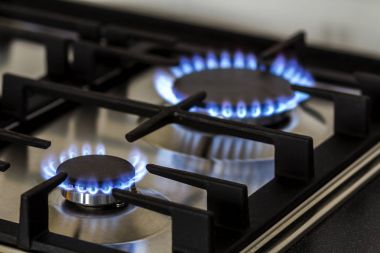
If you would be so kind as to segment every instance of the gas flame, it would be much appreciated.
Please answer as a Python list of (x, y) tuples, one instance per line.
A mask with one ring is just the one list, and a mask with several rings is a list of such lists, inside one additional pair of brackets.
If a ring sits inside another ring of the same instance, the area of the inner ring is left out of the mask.
[[(68, 191), (75, 190), (81, 193), (87, 193), (92, 195), (100, 193), (107, 194), (111, 194), (113, 188), (126, 189), (130, 188), (135, 183), (141, 180), (146, 175), (147, 171), (145, 167), (147, 162), (147, 158), (139, 150), (135, 149), (129, 153), (127, 160), (135, 167), (135, 174), (133, 178), (127, 175), (120, 177), (116, 182), (110, 180), (105, 182), (100, 185), (95, 180), (87, 180), (85, 181), (79, 180), (73, 184), (65, 180), (59, 187)], [(104, 145), (100, 143), (94, 146), (88, 143), (84, 143), (80, 148), (76, 145), (71, 145), (68, 149), (61, 152), (58, 156), (52, 155), (41, 161), (41, 171), (42, 177), (46, 180), (56, 175), (56, 172), (58, 165), (69, 159), (79, 156), (92, 155), (92, 154), (101, 155), (106, 155), (106, 150)]]
[[(175, 80), (191, 73), (205, 71), (213, 69), (225, 69), (229, 68), (240, 69), (245, 69), (255, 71), (265, 71), (265, 65), (259, 65), (255, 54), (251, 53), (244, 53), (241, 51), (237, 51), (232, 55), (227, 51), (222, 51), (218, 57), (214, 52), (210, 51), (205, 57), (197, 54), (190, 58), (181, 56), (179, 65), (170, 68), (169, 71), (162, 69), (156, 71), (154, 78), (154, 86), (160, 96), (169, 103), (175, 104), (187, 97), (177, 91), (174, 86)], [(274, 100), (269, 99), (264, 102), (254, 101), (248, 103), (245, 101), (238, 101), (235, 105), (227, 100), (220, 104), (211, 101), (207, 102), (204, 108), (197, 107), (192, 109), (192, 111), (206, 113), (214, 117), (231, 118), (257, 118), (270, 116), (294, 109), (300, 103), (309, 98), (308, 94), (296, 91), (293, 97), (281, 97)], [(288, 59), (280, 53), (274, 60), (268, 69), (270, 73), (286, 80), (293, 85), (309, 86), (314, 86), (314, 80), (311, 74), (300, 65), (295, 58)]]

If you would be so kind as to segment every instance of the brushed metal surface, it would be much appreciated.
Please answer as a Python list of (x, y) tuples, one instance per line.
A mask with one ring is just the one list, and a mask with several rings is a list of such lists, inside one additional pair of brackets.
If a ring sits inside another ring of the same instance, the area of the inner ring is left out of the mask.
[[(272, 179), (274, 174), (271, 154), (272, 150), (263, 155), (240, 159), (206, 159), (200, 155), (178, 149), (183, 141), (182, 134), (172, 130), (177, 126), (168, 126), (145, 138), (129, 144), (123, 136), (137, 125), (138, 117), (108, 110), (84, 106), (53, 121), (34, 133), (38, 137), (52, 140), (52, 145), (47, 151), (13, 145), (1, 151), (0, 158), (12, 163), (10, 170), (0, 175), (0, 206), (0, 218), (16, 222), (19, 218), (20, 194), (42, 182), (40, 162), (49, 156), (58, 156), (61, 151), (74, 144), (79, 146), (87, 142), (93, 145), (103, 143), (106, 148), (106, 153), (126, 159), (131, 152), (137, 149), (146, 156), (149, 162), (225, 179), (246, 184), (250, 194)], [(92, 242), (104, 244), (131, 252), (168, 252), (171, 246), (171, 222), (170, 218), (142, 208), (130, 206), (124, 209), (113, 212), (98, 213), (84, 212), (71, 208), (66, 205), (59, 188), (50, 193), (49, 202), (50, 231)], [(153, 175), (147, 174), (137, 185), (138, 190), (151, 195), (192, 206), (204, 209), (206, 204), (206, 193), (199, 189)], [(295, 115), (298, 120), (291, 131), (310, 135), (310, 130), (315, 132), (314, 140), (317, 145), (331, 134), (332, 105), (324, 100), (314, 99), (307, 102), (308, 106), (315, 108), (324, 117), (324, 122), (318, 120), (302, 109), (297, 110)], [(118, 96), (125, 96), (154, 103), (162, 103), (161, 99), (156, 95), (151, 82), (152, 70), (132, 80), (127, 93), (126, 86), (122, 85), (112, 92)], [(17, 54), (10, 54), (9, 62), (21, 60), (29, 61), (29, 66), (35, 69), (31, 73), (37, 76), (44, 71), (44, 64), (30, 64), (33, 58), (29, 54), (36, 54), (43, 58), (43, 52), (27, 46), (18, 47)], [(5, 60), (2, 67), (9, 68)], [(260, 147), (259, 142), (250, 145)], [(154, 138), (167, 141), (154, 141)], [(18, 70), (17, 74), (24, 74)], [(22, 52), (28, 50), (28, 54)]]

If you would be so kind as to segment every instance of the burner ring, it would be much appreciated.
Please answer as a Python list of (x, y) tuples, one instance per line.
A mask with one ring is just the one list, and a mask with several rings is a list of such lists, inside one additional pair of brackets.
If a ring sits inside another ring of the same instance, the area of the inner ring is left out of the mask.
[(290, 85), (287, 81), (283, 79), (265, 72), (240, 69), (214, 69), (214, 70), (195, 72), (189, 75), (184, 76), (176, 80), (173, 88), (175, 93), (180, 93), (180, 96), (188, 96), (200, 90), (204, 90), (208, 95), (205, 102), (213, 102), (221, 105), (227, 100), (236, 105), (241, 101), (247, 104), (256, 101), (263, 105), (268, 100), (278, 103), (280, 98), (290, 100), (294, 95)]
[(135, 176), (135, 170), (132, 164), (121, 158), (108, 155), (86, 155), (72, 158), (60, 164), (57, 169), (57, 173), (62, 172), (67, 173), (67, 178), (61, 191), (66, 200), (82, 205), (95, 207), (107, 205), (114, 205), (118, 204), (112, 195), (112, 189), (117, 188), (130, 189), (134, 187), (133, 179)]
[[(210, 51), (207, 55), (203, 56), (195, 54), (190, 58), (181, 56), (179, 65), (163, 69), (156, 71), (153, 82), (156, 90), (163, 99), (171, 104), (175, 104), (179, 102), (195, 92), (201, 90), (208, 90), (208, 97), (202, 107), (195, 107), (191, 110), (198, 112), (208, 114), (211, 116), (232, 119), (247, 120), (260, 124), (268, 124), (277, 123), (270, 120), (276, 115), (280, 116), (287, 114), (299, 104), (309, 98), (309, 95), (298, 91), (294, 92), (288, 88), (292, 85), (309, 86), (314, 86), (314, 80), (310, 73), (300, 65), (296, 59), (292, 58), (288, 59), (280, 53), (268, 67), (258, 63), (256, 57), (253, 53), (244, 53), (240, 51), (235, 51), (234, 55), (230, 56), (229, 52), (223, 51), (219, 54)], [(238, 94), (244, 98), (242, 99), (236, 95), (242, 87), (247, 91), (252, 88), (257, 92), (254, 84), (263, 83), (261, 79), (269, 82), (271, 87), (276, 89), (280, 96), (274, 98), (272, 91), (263, 85), (257, 85), (265, 88), (262, 94), (249, 97), (246, 95), (252, 95), (252, 92), (242, 92)], [(228, 90), (234, 93), (231, 99), (228, 92), (221, 95), (220, 83), (223, 83), (223, 90), (228, 83)], [(242, 75), (251, 79), (241, 80), (232, 77)], [(212, 78), (211, 73), (217, 73), (220, 77)], [(234, 91), (232, 87), (238, 84), (239, 88)], [(185, 80), (195, 79), (195, 84)], [(280, 83), (286, 85), (278, 89)], [(184, 81), (189, 87), (180, 84)], [(233, 74), (227, 77), (226, 73)], [(218, 91), (214, 94), (209, 91)]]
[(75, 204), (78, 204), (82, 206), (93, 207), (99, 207), (110, 206), (121, 207), (125, 206), (125, 203), (118, 203), (112, 195), (113, 194), (102, 194), (104, 193), (91, 194), (84, 192), (79, 192), (74, 190), (70, 190), (62, 189), (61, 191), (62, 195), (66, 200)]
[[(175, 81), (173, 88), (174, 93), (181, 97), (186, 97), (200, 90), (205, 91), (208, 95), (205, 102), (206, 106), (208, 106), (210, 110), (221, 111), (222, 116), (226, 118), (237, 118), (264, 125), (271, 125), (283, 121), (287, 117), (288, 110), (281, 111), (280, 104), (285, 104), (293, 99), (295, 95), (290, 84), (286, 80), (262, 71), (255, 71), (244, 69), (215, 69), (211, 70), (196, 72), (183, 76)], [(246, 114), (256, 114), (261, 114), (261, 116), (254, 119)], [(278, 110), (275, 114), (274, 110)]]

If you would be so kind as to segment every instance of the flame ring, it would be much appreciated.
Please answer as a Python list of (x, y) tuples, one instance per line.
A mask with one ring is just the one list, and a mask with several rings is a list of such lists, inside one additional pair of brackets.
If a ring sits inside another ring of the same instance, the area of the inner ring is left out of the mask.
[[(135, 167), (135, 177), (126, 179), (122, 177), (118, 182), (105, 181), (102, 185), (98, 185), (91, 183), (86, 184), (79, 181), (74, 184), (70, 183), (66, 180), (59, 187), (66, 191), (76, 191), (83, 194), (96, 195), (101, 194), (110, 195), (113, 188), (126, 189), (130, 188), (135, 183), (141, 180), (147, 172), (146, 167), (147, 159), (139, 150), (135, 149), (128, 155), (128, 161)], [(88, 143), (86, 143), (81, 146), (80, 150), (76, 145), (72, 145), (66, 150), (62, 151), (58, 159), (58, 157), (52, 155), (41, 161), (41, 171), (42, 177), (46, 180), (56, 175), (56, 171), (59, 164), (69, 159), (79, 156), (95, 154), (100, 155), (106, 155), (105, 145), (101, 144), (97, 144), (94, 148)]]
[[(175, 80), (191, 73), (205, 71), (213, 69), (225, 69), (230, 68), (241, 69), (245, 69), (253, 71), (265, 71), (264, 66), (259, 66), (256, 57), (253, 53), (249, 53), (245, 54), (240, 51), (236, 51), (232, 57), (227, 51), (223, 51), (218, 57), (214, 52), (210, 52), (204, 57), (197, 54), (191, 58), (181, 57), (179, 65), (168, 69), (159, 69), (155, 74), (153, 83), (156, 90), (163, 99), (171, 104), (175, 104), (184, 99), (184, 96), (175, 91), (174, 86)], [(226, 118), (254, 118), (268, 117), (276, 114), (280, 114), (293, 109), (300, 103), (309, 98), (309, 95), (301, 92), (295, 92), (293, 97), (289, 99), (282, 99), (280, 98), (275, 101), (267, 100), (263, 103), (257, 101), (253, 101), (247, 105), (244, 101), (240, 101), (233, 105), (230, 101), (226, 101), (219, 105), (211, 101), (206, 103), (205, 108), (194, 107), (191, 111), (207, 113), (212, 116)], [(307, 86), (309, 87), (314, 85), (314, 80), (310, 73), (301, 66), (299, 64), (296, 59), (286, 59), (284, 55), (280, 54), (275, 59), (270, 66), (270, 73), (286, 80), (293, 85)]]

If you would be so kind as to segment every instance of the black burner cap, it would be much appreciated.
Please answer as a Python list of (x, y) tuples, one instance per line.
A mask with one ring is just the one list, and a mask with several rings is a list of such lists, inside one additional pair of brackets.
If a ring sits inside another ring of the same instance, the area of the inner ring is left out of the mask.
[(255, 71), (244, 69), (214, 69), (198, 72), (194, 72), (181, 78), (177, 79), (174, 85), (175, 92), (178, 92), (182, 95), (187, 96), (199, 91), (206, 91), (208, 95), (206, 100), (220, 104), (225, 101), (229, 101), (234, 104), (235, 104), (239, 101), (250, 103), (254, 101), (263, 102), (268, 99), (276, 101), (280, 98), (290, 98), (294, 95), (290, 85), (287, 81), (281, 78), (262, 71)]
[(135, 172), (133, 165), (127, 161), (121, 158), (113, 156), (107, 155), (87, 155), (85, 156), (80, 156), (67, 160), (58, 166), (57, 173), (62, 172), (67, 173), (67, 178), (70, 183), (74, 184), (79, 181), (88, 182), (94, 182), (101, 183), (107, 181), (115, 182), (123, 177), (134, 178)]

